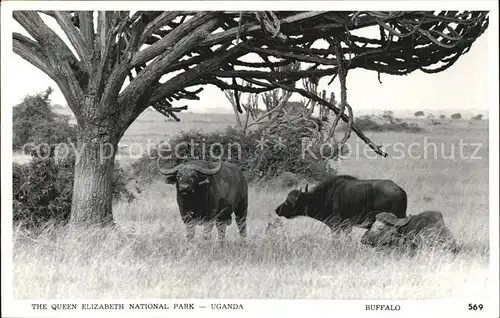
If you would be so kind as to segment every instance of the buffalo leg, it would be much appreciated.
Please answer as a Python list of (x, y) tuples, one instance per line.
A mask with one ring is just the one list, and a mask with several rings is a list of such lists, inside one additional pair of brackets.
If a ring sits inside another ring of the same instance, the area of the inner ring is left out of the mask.
[(242, 200), (241, 200), (234, 211), (236, 223), (238, 228), (239, 232), (241, 238), (245, 239), (247, 235), (246, 222), (247, 215), (248, 211), (248, 201), (246, 197)]
[(212, 222), (210, 222), (204, 225), (203, 235), (203, 238), (208, 241), (209, 240), (211, 240), (211, 236), (214, 225), (214, 223)]
[(246, 220), (246, 209), (245, 212), (240, 214), (239, 213), (235, 213), (235, 218), (237, 226), (239, 231), (240, 237), (244, 239), (247, 237)]
[(218, 233), (218, 238), (221, 245), (223, 244), (225, 240), (226, 230), (226, 224), (222, 222), (217, 222), (216, 225)]
[(195, 234), (195, 227), (193, 223), (189, 222), (187, 224), (186, 222), (187, 237), (187, 241), (191, 241), (194, 238)]

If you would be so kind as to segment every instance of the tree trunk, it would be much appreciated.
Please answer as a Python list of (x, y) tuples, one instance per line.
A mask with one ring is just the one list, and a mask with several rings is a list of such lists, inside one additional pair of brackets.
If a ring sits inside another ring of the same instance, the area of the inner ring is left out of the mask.
[[(75, 150), (76, 156), (71, 215), (71, 222), (75, 224), (98, 225), (113, 225), (112, 204), (112, 196), (113, 190), (112, 185), (116, 151), (118, 147), (118, 142), (122, 134), (117, 131), (119, 126), (104, 118), (110, 118), (104, 114), (93, 114), (86, 118), (84, 127), (79, 127), (77, 145)], [(97, 105), (93, 105), (92, 110), (97, 113), (100, 109), (104, 109), (108, 110), (113, 108), (102, 107)]]

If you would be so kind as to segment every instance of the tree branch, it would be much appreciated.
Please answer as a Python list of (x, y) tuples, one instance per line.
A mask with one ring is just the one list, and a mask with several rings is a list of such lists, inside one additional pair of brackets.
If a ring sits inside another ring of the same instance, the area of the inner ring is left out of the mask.
[[(336, 106), (321, 98), (316, 95), (309, 92), (303, 89), (281, 84), (281, 83), (277, 82), (273, 82), (272, 86), (273, 85), (277, 86), (290, 91), (296, 92), (307, 98), (308, 98), (332, 110), (335, 114), (339, 114), (340, 110)], [(378, 154), (386, 158), (388, 154), (381, 149), (383, 147), (375, 145), (356, 125), (352, 124), (352, 129), (358, 136), (362, 140), (372, 149)], [(345, 122), (349, 124), (350, 118), (342, 112), (341, 119)]]
[[(213, 19), (206, 22), (202, 25), (194, 24), (190, 26), (198, 25), (197, 29), (190, 29), (189, 35), (185, 35), (177, 42), (175, 46), (170, 49), (165, 51), (141, 71), (138, 75), (125, 89), (122, 93), (122, 96), (127, 96), (128, 100), (134, 96), (140, 96), (139, 92), (143, 92), (145, 88), (149, 87), (159, 80), (164, 73), (169, 67), (186, 53), (196, 46), (199, 42), (215, 29), (219, 22), (218, 19)], [(150, 102), (152, 105), (154, 102)]]
[(79, 11), (78, 14), (80, 27), (80, 31), (82, 35), (85, 45), (87, 46), (90, 53), (89, 57), (92, 58), (92, 54), (94, 47), (94, 30), (93, 11)]
[(28, 38), (14, 31), (13, 36), (13, 51), (18, 55), (48, 75), (51, 79), (55, 79), (54, 72), (50, 65), (48, 58), (44, 55), (43, 51), (39, 45), (35, 42)]
[(48, 47), (58, 52), (62, 60), (66, 59), (75, 64), (78, 62), (76, 58), (61, 38), (52, 30), (46, 25), (36, 11), (14, 11), (13, 14), (14, 19), (30, 34), (41, 47)]
[(153, 104), (164, 97), (172, 94), (180, 88), (186, 88), (195, 85), (195, 81), (207, 73), (219, 66), (232, 56), (241, 53), (242, 48), (240, 44), (228, 50), (223, 47), (218, 50), (220, 54), (217, 54), (212, 58), (174, 77), (165, 83), (160, 85), (152, 95), (147, 104)]
[(310, 63), (316, 63), (324, 65), (337, 65), (336, 59), (332, 59), (322, 58), (315, 56), (309, 56), (296, 54), (288, 52), (284, 52), (277, 50), (263, 48), (257, 47), (250, 47), (250, 50), (257, 53), (263, 53), (274, 57), (278, 57), (283, 58)]
[(157, 17), (151, 22), (146, 26), (141, 36), (139, 41), (140, 45), (144, 44), (149, 37), (159, 29), (175, 19), (178, 16), (184, 14), (182, 11), (166, 11)]
[(241, 92), (252, 93), (258, 94), (269, 91), (274, 89), (274, 87), (267, 87), (269, 86), (258, 88), (259, 87), (244, 86), (236, 84), (229, 84), (215, 77), (211, 76), (209, 77), (205, 77), (202, 79), (197, 80), (192, 83), (192, 85), (203, 85), (210, 84), (215, 86), (222, 90), (237, 90)]
[(80, 58), (83, 62), (85, 66), (88, 73), (91, 73), (92, 68), (90, 58), (89, 46), (85, 43), (84, 39), (77, 28), (73, 24), (69, 16), (69, 13), (62, 11), (55, 11), (56, 20), (61, 28), (64, 32), (70, 41)]
[(161, 54), (167, 50), (171, 50), (178, 45), (179, 41), (191, 33), (199, 27), (207, 23), (217, 16), (217, 12), (200, 12), (186, 22), (177, 27), (160, 40), (147, 48), (138, 52), (133, 56), (131, 64), (132, 67), (143, 64)]
[(270, 80), (284, 80), (282, 79), (290, 80), (313, 77), (319, 77), (336, 74), (339, 67), (332, 67), (327, 69), (305, 70), (298, 70), (282, 72), (274, 71), (268, 72), (264, 71), (244, 70), (213, 71), (213, 75), (224, 78), (256, 78)]
[(81, 104), (83, 100), (83, 91), (73, 69), (80, 70), (79, 64), (75, 57), (59, 36), (45, 24), (37, 12), (33, 11), (13, 11), (13, 18), (34, 38), (43, 50), (49, 61), (50, 67), (53, 71), (54, 79), (60, 88), (74, 114), (79, 118), (81, 111)]
[[(234, 39), (238, 33), (240, 29), (239, 27), (235, 27), (224, 32), (214, 34), (210, 36), (199, 45), (204, 46), (211, 46), (222, 43), (230, 39)], [(325, 13), (325, 11), (310, 11), (308, 12), (302, 12), (296, 15), (279, 20), (279, 24), (287, 24), (304, 20), (317, 16), (321, 15)], [(257, 23), (252, 23), (250, 24), (242, 25), (241, 29), (245, 30), (246, 33), (250, 33), (261, 29), (261, 25)]]
[[(128, 61), (120, 63), (118, 56), (113, 61), (112, 53), (120, 54), (122, 50), (120, 46), (123, 42), (120, 36), (116, 42), (116, 37), (122, 30), (128, 22), (128, 12), (115, 12), (112, 14), (107, 12), (99, 12), (98, 17), (97, 39), (96, 42), (100, 46), (101, 54), (97, 74), (94, 78), (99, 96), (105, 90), (107, 94), (114, 94), (113, 100), (115, 100), (119, 90), (121, 88), (129, 70)], [(127, 58), (131, 59), (131, 52)], [(105, 100), (110, 100), (107, 95)]]

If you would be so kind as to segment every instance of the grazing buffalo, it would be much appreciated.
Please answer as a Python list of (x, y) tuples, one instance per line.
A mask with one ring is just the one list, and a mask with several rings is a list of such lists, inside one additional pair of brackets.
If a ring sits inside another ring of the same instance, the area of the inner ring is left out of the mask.
[(227, 226), (232, 223), (232, 215), (234, 211), (236, 223), (241, 237), (246, 238), (246, 223), (248, 200), (248, 187), (247, 182), (242, 172), (236, 165), (226, 162), (213, 163), (203, 160), (195, 160), (185, 164), (181, 164), (171, 169), (163, 170), (159, 165), (158, 159), (158, 168), (161, 173), (167, 176), (167, 182), (176, 184), (177, 194), (177, 201), (182, 219), (187, 228), (187, 239), (191, 240), (195, 234), (195, 225), (204, 225), (204, 238), (209, 240), (215, 223), (220, 241), (224, 241)]
[(412, 251), (423, 245), (432, 246), (439, 246), (452, 250), (450, 251), (457, 252), (457, 245), (450, 231), (445, 224), (442, 213), (435, 211), (426, 211), (416, 215), (411, 215), (404, 218), (399, 218), (391, 213), (383, 212), (376, 215), (376, 220), (368, 229), (361, 238), (361, 243), (375, 247), (377, 246), (394, 247), (407, 247)]
[(390, 180), (360, 180), (351, 176), (343, 175), (331, 177), (322, 182), (309, 192), (307, 184), (305, 190), (293, 190), (289, 192), (285, 201), (274, 210), (278, 216), (289, 219), (301, 216), (311, 217), (329, 226), (333, 234), (339, 230), (350, 231), (352, 227), (362, 223), (370, 225), (375, 221), (376, 211), (389, 211), (399, 217), (406, 217), (407, 195), (402, 188)]

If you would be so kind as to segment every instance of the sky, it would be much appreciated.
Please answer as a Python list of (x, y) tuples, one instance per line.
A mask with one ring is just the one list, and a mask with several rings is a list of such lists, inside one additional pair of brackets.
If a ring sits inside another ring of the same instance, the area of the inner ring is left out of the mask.
[[(357, 69), (350, 71), (347, 78), (348, 101), (354, 110), (354, 114), (368, 113), (374, 110), (392, 110), (396, 113), (412, 113), (418, 110), (422, 110), (438, 114), (449, 114), (456, 111), (463, 111), (468, 110), (470, 115), (481, 113), (487, 114), (488, 104), (488, 29), (472, 46), (471, 50), (460, 58), (452, 67), (443, 72), (435, 74), (427, 74), (420, 71), (416, 71), (406, 76), (394, 76), (381, 74), (382, 85), (378, 81), (376, 72)], [(25, 94), (34, 94), (45, 90), (49, 85), (55, 89), (51, 97), (54, 104), (67, 105), (66, 101), (54, 82), (45, 74), (20, 57), (13, 53), (9, 60), (16, 72), (9, 77), (9, 89), (5, 100), (13, 106), (21, 102)], [(232, 112), (231, 105), (221, 90), (213, 86), (206, 86), (200, 97), (200, 101), (178, 101), (174, 106), (188, 105), (190, 112), (209, 112), (216, 108)], [(320, 88), (335, 92), (336, 96), (340, 97), (340, 88), (338, 79), (331, 85), (327, 87), (328, 77), (320, 81)], [(17, 22), (13, 21), (13, 31), (28, 35)], [(52, 28), (56, 23), (43, 18)], [(301, 100), (302, 96), (294, 95), (291, 100)], [(63, 31), (55, 30), (61, 35)]]

